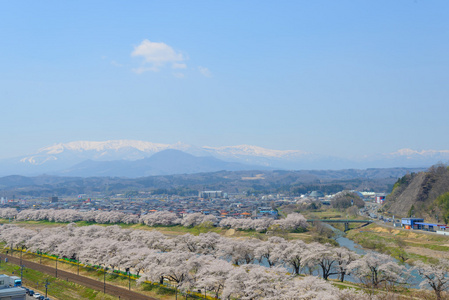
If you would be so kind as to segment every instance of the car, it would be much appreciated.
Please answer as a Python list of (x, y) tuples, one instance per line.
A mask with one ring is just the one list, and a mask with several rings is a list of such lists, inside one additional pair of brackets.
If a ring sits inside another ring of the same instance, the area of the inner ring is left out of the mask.
[(42, 295), (38, 297), (38, 300), (43, 300), (46, 298)]
[(39, 293), (36, 293), (32, 296), (37, 299), (41, 296)]
[(34, 294), (34, 291), (33, 290), (29, 290), (29, 293), (27, 293), (31, 296), (35, 295)]
[(29, 294), (29, 289), (28, 288), (24, 288), (26, 292), (26, 294)]

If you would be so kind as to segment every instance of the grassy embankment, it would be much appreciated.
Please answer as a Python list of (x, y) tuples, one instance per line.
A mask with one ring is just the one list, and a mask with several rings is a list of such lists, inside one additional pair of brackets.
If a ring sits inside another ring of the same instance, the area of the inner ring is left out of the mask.
[[(34, 291), (45, 295), (45, 283), (47, 279), (49, 283), (48, 288), (48, 294), (52, 299), (69, 300), (87, 299), (96, 300), (112, 300), (117, 298), (83, 286), (56, 278), (34, 270), (25, 268), (23, 272), (23, 286), (33, 289)], [(19, 266), (13, 264), (2, 262), (0, 265), (0, 273), (9, 275), (20, 276), (20, 270)]]
[(440, 235), (427, 233), (416, 230), (408, 230), (383, 226), (376, 224), (372, 224), (363, 228), (351, 230), (347, 233), (347, 237), (365, 248), (388, 254), (396, 258), (400, 261), (412, 264), (414, 261), (433, 262), (440, 258), (449, 258), (449, 237)]

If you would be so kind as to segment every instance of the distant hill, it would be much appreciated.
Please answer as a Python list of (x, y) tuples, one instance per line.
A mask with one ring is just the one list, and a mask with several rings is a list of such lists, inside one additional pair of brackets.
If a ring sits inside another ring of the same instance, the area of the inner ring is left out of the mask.
[(231, 162), (227, 162), (213, 157), (197, 157), (178, 150), (169, 149), (158, 152), (150, 157), (133, 161), (122, 160), (114, 161), (99, 161), (87, 160), (63, 171), (57, 172), (54, 174), (66, 176), (77, 176), (86, 177), (97, 176), (124, 177), (133, 178), (156, 175), (189, 174), (207, 172), (214, 172), (223, 170), (232, 171), (259, 169), (270, 169), (266, 167), (254, 166)]
[[(46, 197), (54, 195), (63, 196), (76, 196), (80, 194), (96, 195), (101, 194), (105, 196), (132, 191), (146, 191), (156, 194), (197, 195), (198, 191), (205, 189), (210, 190), (222, 190), (228, 193), (248, 193), (285, 194), (297, 196), (315, 190), (321, 191), (326, 194), (334, 193), (344, 190), (364, 190), (382, 192), (389, 192), (398, 178), (408, 173), (423, 171), (421, 169), (392, 168), (394, 169), (378, 169), (356, 170), (358, 169), (320, 171), (250, 170), (208, 172), (188, 174), (149, 176), (134, 178), (128, 178), (107, 176), (87, 177), (68, 177), (43, 175), (34, 177), (12, 176), (0, 177), (0, 196), (41, 196)], [(153, 171), (158, 169), (158, 164), (152, 164), (151, 160), (139, 162), (143, 165), (134, 167), (149, 170), (147, 165), (152, 165)], [(171, 160), (174, 165), (178, 163), (173, 158), (172, 153), (160, 153)], [(78, 169), (72, 170), (72, 174), (82, 171), (83, 164)], [(106, 172), (104, 166), (98, 166), (98, 172)], [(190, 168), (191, 164), (183, 163), (186, 169)], [(194, 165), (197, 158), (191, 158)], [(93, 168), (89, 163), (84, 167)], [(207, 160), (213, 165), (216, 161)], [(113, 172), (113, 166), (107, 170)], [(159, 162), (165, 160), (161, 158)]]
[(390, 195), (387, 196), (384, 206), (385, 210), (396, 216), (403, 217), (407, 217), (411, 215), (424, 218), (428, 221), (438, 221), (443, 222), (446, 214), (445, 204), (442, 198), (447, 194), (449, 200), (449, 170), (447, 166), (443, 165), (435, 165), (425, 172), (411, 173), (405, 175), (396, 182)]

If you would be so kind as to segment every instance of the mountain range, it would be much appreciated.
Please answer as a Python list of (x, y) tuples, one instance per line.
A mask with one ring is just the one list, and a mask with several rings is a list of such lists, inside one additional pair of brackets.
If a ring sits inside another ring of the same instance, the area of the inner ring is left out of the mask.
[(338, 157), (318, 155), (313, 153), (296, 150), (273, 150), (256, 146), (246, 145), (216, 147), (206, 146), (198, 147), (178, 142), (174, 144), (163, 144), (132, 140), (113, 140), (109, 141), (78, 141), (67, 143), (61, 143), (40, 149), (34, 153), (26, 156), (0, 160), (0, 176), (11, 175), (24, 175), (29, 176), (43, 174), (47, 174), (63, 176), (104, 176), (139, 177), (153, 175), (184, 174), (225, 170), (231, 171), (246, 170), (265, 170), (276, 169), (293, 170), (320, 169), (324, 170), (356, 168), (427, 167), (438, 162), (445, 162), (449, 160), (449, 150), (429, 150), (419, 151), (408, 149), (402, 149), (392, 153), (367, 156), (352, 160)]

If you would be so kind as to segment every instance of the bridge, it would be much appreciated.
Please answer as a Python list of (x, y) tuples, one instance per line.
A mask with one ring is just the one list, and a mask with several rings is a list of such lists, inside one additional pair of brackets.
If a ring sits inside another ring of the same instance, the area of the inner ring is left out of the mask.
[(308, 219), (307, 222), (311, 223), (315, 222), (334, 223), (344, 223), (345, 225), (345, 232), (349, 230), (349, 223), (364, 223), (364, 225), (362, 225), (362, 227), (374, 222), (373, 220), (360, 220), (340, 219)]

